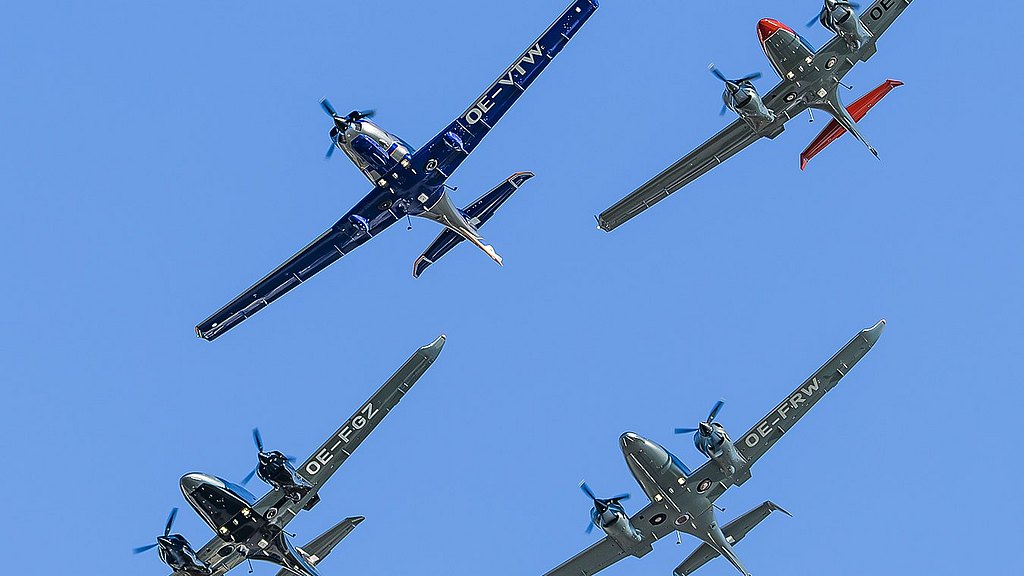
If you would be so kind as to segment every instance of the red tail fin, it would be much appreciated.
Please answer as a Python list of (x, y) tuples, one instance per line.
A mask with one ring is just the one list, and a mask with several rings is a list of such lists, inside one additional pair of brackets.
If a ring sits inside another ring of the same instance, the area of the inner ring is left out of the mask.
[[(869, 110), (890, 92), (894, 87), (902, 86), (903, 82), (890, 79), (868, 93), (846, 108), (854, 120), (859, 122)], [(800, 169), (803, 170), (809, 161), (826, 147), (844, 134), (846, 130), (833, 119), (800, 155)]]

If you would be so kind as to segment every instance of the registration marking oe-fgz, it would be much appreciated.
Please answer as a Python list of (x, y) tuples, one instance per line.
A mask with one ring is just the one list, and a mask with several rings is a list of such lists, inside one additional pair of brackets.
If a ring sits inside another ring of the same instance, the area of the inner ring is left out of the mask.
[(349, 442), (353, 433), (363, 428), (379, 414), (379, 409), (374, 407), (372, 402), (369, 402), (355, 414), (338, 432), (335, 437), (336, 441), (329, 447), (322, 448), (306, 465), (304, 469), (307, 474), (311, 476), (318, 474), (327, 463), (334, 457), (337, 450)]

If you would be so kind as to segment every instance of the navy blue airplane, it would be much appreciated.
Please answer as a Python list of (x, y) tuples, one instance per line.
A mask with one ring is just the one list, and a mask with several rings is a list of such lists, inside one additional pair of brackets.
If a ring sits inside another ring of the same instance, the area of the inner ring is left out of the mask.
[(597, 0), (575, 0), (557, 20), (460, 116), (417, 151), (402, 140), (369, 121), (373, 111), (354, 111), (344, 116), (339, 115), (325, 98), (320, 104), (332, 120), (330, 156), (336, 147), (342, 150), (376, 187), (329, 229), (275, 270), (195, 327), (197, 336), (209, 340), (215, 339), (396, 222), (408, 216), (418, 216), (436, 221), (446, 227), (415, 262), (412, 276), (417, 277), (427, 268), (463, 240), (469, 240), (500, 265), (501, 259), (490, 245), (486, 244), (478, 230), (513, 193), (534, 174), (527, 172), (517, 172), (465, 208), (458, 209), (447, 194), (445, 182), (597, 9)]

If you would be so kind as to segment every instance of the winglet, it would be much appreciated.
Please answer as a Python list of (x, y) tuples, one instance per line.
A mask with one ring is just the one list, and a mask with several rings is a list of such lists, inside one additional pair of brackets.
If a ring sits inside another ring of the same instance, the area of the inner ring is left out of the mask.
[(764, 504), (768, 506), (769, 510), (782, 512), (788, 516), (793, 518), (793, 515), (786, 510), (774, 503), (766, 500)]
[(441, 334), (432, 342), (420, 348), (419, 351), (429, 362), (433, 362), (439, 355), (446, 341), (446, 334)]
[(873, 346), (877, 341), (885, 327), (886, 321), (885, 319), (881, 319), (873, 326), (862, 331), (861, 331), (860, 335), (867, 341), (869, 345)]

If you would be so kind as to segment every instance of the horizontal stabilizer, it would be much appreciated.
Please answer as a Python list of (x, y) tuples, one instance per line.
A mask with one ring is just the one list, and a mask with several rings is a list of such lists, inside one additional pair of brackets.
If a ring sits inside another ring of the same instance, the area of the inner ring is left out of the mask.
[[(859, 122), (871, 108), (896, 87), (902, 86), (903, 82), (890, 79), (868, 93), (846, 108), (855, 122)], [(809, 161), (829, 145), (847, 132), (836, 120), (832, 120), (800, 155), (800, 169), (803, 170)]]
[[(311, 541), (306, 545), (297, 549), (311, 566), (315, 566), (327, 556), (341, 540), (345, 538), (365, 518), (361, 516), (347, 518)], [(295, 576), (288, 569), (281, 569), (276, 576)]]
[[(734, 520), (724, 527), (722, 531), (730, 545), (736, 545), (752, 529), (763, 520), (772, 512), (777, 510), (791, 516), (787, 511), (767, 500), (761, 505)], [(692, 573), (705, 564), (720, 555), (710, 544), (702, 544), (673, 571), (676, 576), (686, 576)]]
[[(497, 210), (525, 181), (533, 177), (534, 173), (526, 172), (517, 172), (493, 189), (485, 194), (461, 211), (466, 221), (477, 230), (490, 219)], [(429, 266), (466, 238), (449, 229), (444, 229), (415, 262), (413, 276), (418, 277)]]

